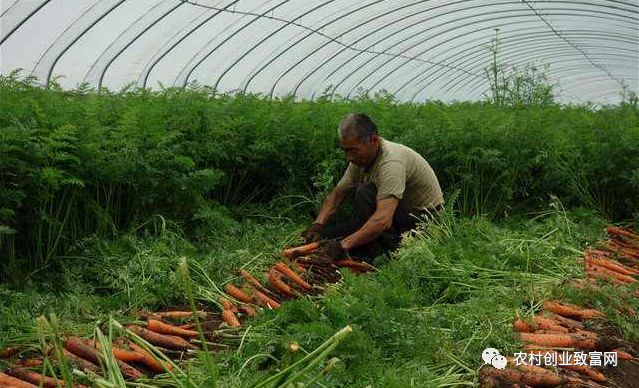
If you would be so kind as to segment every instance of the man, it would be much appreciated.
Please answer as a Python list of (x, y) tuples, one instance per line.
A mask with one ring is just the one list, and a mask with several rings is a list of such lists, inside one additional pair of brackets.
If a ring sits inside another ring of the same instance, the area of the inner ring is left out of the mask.
[[(350, 162), (343, 177), (324, 201), (314, 223), (302, 234), (308, 242), (328, 239), (321, 242), (320, 251), (327, 257), (337, 259), (349, 255), (369, 261), (380, 254), (395, 249), (400, 242), (401, 233), (414, 228), (419, 217), (427, 216), (440, 211), (443, 204), (443, 195), (435, 173), (423, 157), (409, 147), (386, 140), (379, 136), (375, 123), (365, 114), (348, 114), (341, 122), (338, 128), (340, 146)], [(348, 193), (354, 190), (353, 219), (330, 227), (326, 226), (327, 222), (336, 211)]]

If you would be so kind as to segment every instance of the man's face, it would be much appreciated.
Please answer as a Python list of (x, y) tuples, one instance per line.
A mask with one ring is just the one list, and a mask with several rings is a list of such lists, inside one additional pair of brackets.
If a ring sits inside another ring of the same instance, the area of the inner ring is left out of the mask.
[(380, 139), (378, 135), (373, 135), (368, 141), (360, 139), (357, 136), (351, 137), (340, 138), (340, 147), (345, 154), (348, 161), (359, 167), (367, 168), (374, 162), (379, 147)]

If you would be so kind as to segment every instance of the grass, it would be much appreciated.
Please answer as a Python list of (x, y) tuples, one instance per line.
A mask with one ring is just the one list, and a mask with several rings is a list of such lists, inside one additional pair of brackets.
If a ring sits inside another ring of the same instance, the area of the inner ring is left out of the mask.
[[(379, 272), (357, 277), (345, 272), (342, 282), (329, 286), (323, 295), (287, 302), (278, 311), (264, 311), (238, 334), (236, 349), (196, 359), (182, 366), (177, 374), (146, 382), (155, 386), (211, 386), (212, 377), (219, 387), (249, 387), (270, 382), (292, 380), (308, 387), (373, 386), (397, 387), (418, 386), (469, 386), (475, 383), (483, 349), (490, 346), (501, 350), (503, 354), (514, 354), (518, 345), (510, 325), (515, 316), (531, 315), (545, 298), (561, 298), (603, 309), (627, 339), (638, 341), (639, 331), (633, 319), (620, 312), (639, 308), (639, 302), (624, 297), (609, 285), (586, 293), (566, 286), (563, 281), (584, 275), (578, 256), (586, 245), (602, 238), (606, 222), (588, 210), (565, 211), (558, 202), (551, 203), (548, 210), (495, 223), (483, 217), (460, 217), (450, 212), (436, 224), (425, 225), (406, 238), (393, 259), (379, 264)], [(97, 322), (111, 322), (111, 316), (119, 322), (127, 322), (136, 310), (157, 308), (172, 303), (190, 303), (186, 295), (211, 299), (202, 290), (212, 291), (211, 284), (221, 287), (242, 266), (255, 273), (268, 268), (284, 244), (293, 243), (304, 225), (294, 218), (256, 219), (248, 216), (227, 226), (229, 230), (215, 230), (196, 243), (189, 242), (176, 224), (145, 233), (136, 230), (112, 240), (87, 240), (66, 260), (62, 279), (53, 281), (44, 271), (29, 279), (35, 286), (22, 289), (0, 288), (0, 314), (0, 346), (30, 343), (35, 349), (40, 342), (35, 318), (54, 313), (56, 333), (92, 334), (100, 326), (108, 337), (112, 327)], [(337, 344), (329, 346), (326, 341), (348, 325), (353, 330)], [(118, 386), (119, 377), (113, 374), (102, 386)], [(188, 261), (191, 272), (185, 284), (185, 266)], [(176, 269), (184, 256), (181, 272)], [(57, 369), (58, 376), (69, 372)]]

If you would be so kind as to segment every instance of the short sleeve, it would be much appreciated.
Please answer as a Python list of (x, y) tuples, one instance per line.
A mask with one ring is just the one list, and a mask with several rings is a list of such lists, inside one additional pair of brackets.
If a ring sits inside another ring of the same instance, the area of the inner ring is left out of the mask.
[(377, 200), (393, 197), (398, 199), (402, 199), (404, 194), (406, 183), (406, 169), (404, 164), (400, 161), (390, 161), (381, 166), (376, 178), (377, 194)]
[(356, 179), (356, 173), (354, 170), (354, 166), (350, 162), (344, 174), (336, 186), (336, 190), (343, 190), (347, 191), (355, 187), (358, 183)]

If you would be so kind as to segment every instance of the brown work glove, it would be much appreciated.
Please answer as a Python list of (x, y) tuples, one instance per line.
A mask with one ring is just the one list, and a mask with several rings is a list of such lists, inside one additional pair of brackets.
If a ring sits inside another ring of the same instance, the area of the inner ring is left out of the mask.
[(307, 229), (302, 232), (302, 236), (306, 241), (306, 243), (316, 242), (322, 239), (322, 233), (325, 225), (314, 222)]
[(317, 251), (317, 255), (333, 260), (337, 260), (345, 258), (347, 254), (345, 250), (342, 247), (340, 241), (336, 239), (326, 240), (320, 241), (319, 249)]

